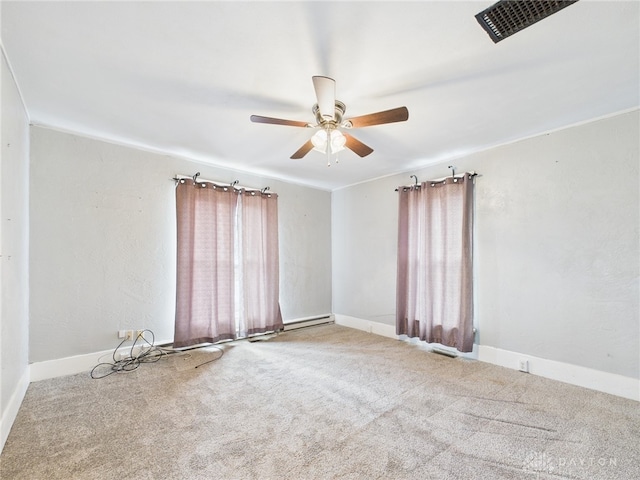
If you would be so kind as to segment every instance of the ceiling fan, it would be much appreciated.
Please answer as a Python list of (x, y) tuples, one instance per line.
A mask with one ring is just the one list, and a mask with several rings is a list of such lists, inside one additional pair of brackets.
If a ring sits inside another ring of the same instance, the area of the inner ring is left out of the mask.
[(408, 110), (405, 106), (392, 109), (346, 119), (342, 119), (346, 110), (345, 103), (335, 99), (335, 80), (325, 76), (312, 76), (317, 102), (312, 108), (316, 121), (316, 125), (300, 121), (289, 120), (255, 115), (250, 115), (251, 122), (310, 128), (319, 129), (310, 139), (289, 158), (300, 159), (313, 149), (327, 154), (328, 164), (331, 153), (336, 153), (346, 147), (361, 157), (365, 157), (374, 150), (342, 130), (404, 121), (408, 120)]

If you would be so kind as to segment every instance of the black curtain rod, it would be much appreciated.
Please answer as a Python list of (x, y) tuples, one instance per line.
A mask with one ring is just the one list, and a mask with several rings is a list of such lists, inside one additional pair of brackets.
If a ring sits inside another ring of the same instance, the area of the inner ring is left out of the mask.
[[(414, 179), (414, 185), (406, 185), (395, 189), (396, 193), (400, 188), (406, 189), (411, 188), (421, 188), (421, 184), (419, 183), (416, 175), (412, 175), (409, 177)], [(456, 176), (455, 171), (453, 166), (447, 167), (452, 169), (452, 173), (451, 177), (442, 177), (438, 179), (426, 181), (429, 182), (434, 182), (436, 183), (447, 179), (448, 178), (455, 178)], [(463, 177), (468, 174), (471, 177), (475, 177), (479, 175), (476, 171), (471, 171), (456, 175), (459, 177)]]
[(190, 178), (195, 184), (204, 183), (210, 183), (217, 187), (226, 188), (232, 188), (235, 190), (243, 190), (249, 192), (259, 192), (262, 194), (266, 194), (270, 195), (276, 192), (268, 192), (271, 188), (268, 186), (261, 189), (256, 188), (237, 186), (240, 180), (235, 180), (229, 184), (223, 184), (225, 183), (209, 180), (203, 180), (200, 182), (197, 180), (200, 175), (200, 172), (196, 172), (193, 176), (183, 175), (177, 175), (170, 180), (176, 182), (176, 184)]

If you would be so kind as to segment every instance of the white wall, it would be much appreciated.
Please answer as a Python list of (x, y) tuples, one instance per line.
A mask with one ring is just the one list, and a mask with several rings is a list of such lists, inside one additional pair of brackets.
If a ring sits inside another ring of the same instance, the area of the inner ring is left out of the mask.
[(638, 379), (640, 375), (639, 293), (639, 113), (635, 111), (525, 140), (414, 172), (393, 176), (335, 191), (332, 202), (333, 248), (333, 310), (335, 314), (390, 324), (394, 324), (396, 272), (397, 200), (395, 186), (412, 183), (409, 174), (417, 174), (420, 181), (450, 175), (447, 165), (454, 164), (459, 172), (476, 169), (482, 176), (476, 180), (476, 319), (481, 345)]
[(173, 175), (201, 173), (201, 178), (231, 182), (237, 179), (241, 185), (262, 188), (267, 186), (279, 195), (281, 306), (285, 320), (331, 313), (331, 269), (330, 192), (203, 165), (186, 160), (148, 152), (44, 128), (31, 127), (31, 293), (30, 362), (40, 362), (113, 349), (117, 344), (116, 332), (121, 329), (151, 329), (159, 340), (172, 340), (175, 306), (175, 203)]
[(1, 451), (28, 385), (29, 376), (28, 357), (28, 327), (29, 323), (28, 300), (28, 264), (29, 260), (28, 237), (28, 222), (29, 218), (28, 203), (29, 148), (28, 137), (28, 118), (2, 49), (1, 57), (1, 86), (0, 103), (1, 117), (0, 140), (1, 144), (0, 155), (0, 287), (1, 292), (0, 309), (0, 448)]

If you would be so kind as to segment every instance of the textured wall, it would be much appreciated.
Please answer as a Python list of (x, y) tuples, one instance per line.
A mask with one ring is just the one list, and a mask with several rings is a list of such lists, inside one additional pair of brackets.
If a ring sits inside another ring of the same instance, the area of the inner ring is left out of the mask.
[(457, 171), (476, 170), (482, 175), (476, 182), (476, 317), (480, 344), (637, 378), (640, 370), (639, 297), (639, 114), (635, 111), (518, 142), (421, 170), (378, 180), (333, 192), (333, 313), (393, 324), (395, 320), (395, 296), (397, 213), (396, 185), (412, 183), (408, 175), (416, 173), (421, 181), (451, 174), (446, 165), (455, 164)]
[(1, 376), (0, 412), (4, 424), (7, 406), (11, 398), (17, 391), (20, 380), (28, 368), (28, 336), (29, 314), (28, 308), (29, 288), (28, 268), (29, 256), (28, 229), (29, 218), (28, 187), (29, 163), (28, 120), (18, 92), (5, 60), (4, 53), (0, 53), (1, 57), (1, 126), (0, 203), (1, 207), (0, 228), (0, 279), (1, 291), (0, 310), (1, 344), (0, 348)]
[(35, 362), (110, 349), (117, 345), (116, 330), (147, 328), (153, 330), (159, 340), (172, 340), (175, 305), (175, 208), (174, 185), (169, 179), (177, 174), (192, 174), (200, 170), (202, 178), (231, 182), (237, 178), (241, 185), (262, 188), (266, 186), (279, 194), (279, 209), (281, 264), (281, 305), (285, 319), (329, 313), (331, 306), (330, 193), (231, 171), (209, 167), (188, 161), (37, 127), (31, 127), (31, 296), (30, 361)]

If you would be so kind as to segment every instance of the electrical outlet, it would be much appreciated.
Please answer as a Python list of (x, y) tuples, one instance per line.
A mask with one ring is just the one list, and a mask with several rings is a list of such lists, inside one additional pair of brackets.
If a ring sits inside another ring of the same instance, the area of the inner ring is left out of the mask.
[(519, 360), (518, 370), (522, 372), (528, 373), (529, 371), (529, 364), (527, 360), (526, 360), (523, 359)]
[(136, 331), (132, 330), (119, 330), (118, 333), (118, 338), (123, 340), (130, 341), (134, 339), (134, 335), (136, 334)]

